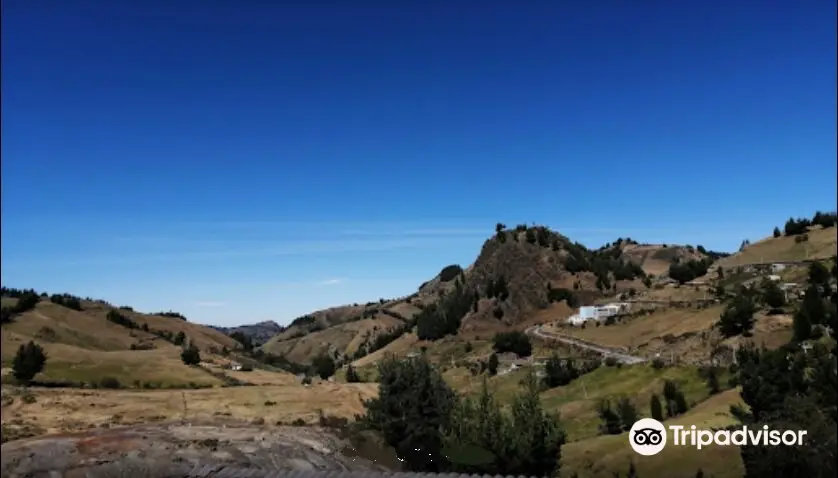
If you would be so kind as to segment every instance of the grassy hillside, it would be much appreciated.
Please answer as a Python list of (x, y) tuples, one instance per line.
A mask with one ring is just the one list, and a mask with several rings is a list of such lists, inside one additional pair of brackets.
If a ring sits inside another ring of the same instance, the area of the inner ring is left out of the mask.
[(314, 357), (325, 352), (334, 351), (341, 355), (351, 356), (368, 337), (373, 337), (376, 333), (388, 331), (404, 323), (402, 321), (389, 315), (378, 313), (374, 317), (344, 323), (298, 337), (283, 339), (283, 335), (276, 336), (263, 345), (262, 349), (266, 352), (278, 355), (282, 355), (295, 362), (302, 363), (308, 362)]
[[(710, 446), (698, 451), (695, 447), (668, 446), (657, 455), (646, 457), (637, 455), (630, 447), (627, 434), (599, 436), (569, 443), (562, 448), (562, 464), (561, 477), (568, 478), (577, 473), (579, 478), (612, 478), (615, 470), (625, 473), (632, 461), (635, 465), (639, 476), (682, 478), (693, 478), (700, 467), (706, 475), (718, 478), (740, 478), (744, 473), (739, 447), (735, 446)], [(700, 403), (683, 415), (666, 421), (664, 425), (695, 425), (700, 428), (722, 427), (738, 423), (730, 413), (730, 406), (742, 403), (739, 391), (734, 389), (715, 395)]]
[[(125, 309), (120, 309), (95, 301), (81, 301), (81, 310), (75, 310), (46, 300), (39, 301), (34, 308), (15, 316), (12, 322), (2, 324), (2, 361), (4, 369), (10, 366), (18, 347), (32, 339), (43, 347), (48, 357), (45, 369), (36, 379), (51, 381), (67, 381), (97, 385), (104, 377), (115, 378), (124, 386), (148, 386), (155, 387), (220, 385), (222, 381), (201, 369), (184, 365), (180, 358), (181, 348), (161, 337), (162, 332), (175, 336), (181, 331), (200, 348), (206, 359), (224, 348), (232, 349), (238, 346), (233, 339), (213, 329), (173, 317), (143, 314)], [(130, 329), (106, 319), (109, 311), (116, 310), (137, 324), (138, 328)], [(14, 305), (16, 299), (4, 298), (4, 306)]]
[(808, 240), (801, 242), (794, 236), (771, 237), (752, 243), (741, 251), (718, 261), (717, 265), (726, 268), (730, 268), (746, 264), (780, 261), (797, 261), (809, 259), (823, 259), (834, 257), (838, 252), (838, 229), (831, 227), (810, 230), (807, 234)]

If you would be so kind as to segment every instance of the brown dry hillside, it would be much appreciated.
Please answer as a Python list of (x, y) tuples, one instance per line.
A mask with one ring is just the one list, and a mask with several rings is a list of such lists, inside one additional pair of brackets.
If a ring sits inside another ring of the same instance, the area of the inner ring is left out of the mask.
[(615, 242), (614, 247), (618, 247), (622, 253), (622, 257), (631, 262), (638, 265), (648, 274), (659, 276), (667, 274), (669, 268), (675, 261), (686, 262), (692, 260), (702, 260), (708, 256), (691, 246), (660, 244), (639, 244), (629, 240)]
[(338, 356), (351, 355), (369, 338), (380, 332), (385, 332), (403, 324), (403, 321), (389, 315), (378, 313), (374, 317), (343, 323), (298, 337), (282, 340), (280, 335), (274, 338), (261, 347), (266, 352), (283, 356), (292, 361), (300, 363), (307, 363), (313, 358), (325, 352)]
[[(213, 329), (177, 318), (144, 314), (120, 308), (120, 313), (137, 324), (139, 328), (131, 329), (108, 320), (107, 315), (114, 307), (95, 301), (82, 301), (80, 311), (42, 299), (34, 308), (14, 316), (11, 322), (2, 324), (2, 359), (4, 367), (8, 367), (20, 345), (29, 341), (35, 341), (43, 347), (48, 357), (46, 368), (41, 375), (41, 379), (90, 383), (96, 383), (106, 377), (112, 377), (129, 386), (138, 382), (153, 383), (159, 386), (187, 385), (191, 383), (198, 385), (215, 385), (220, 383), (219, 379), (200, 370), (184, 365), (180, 358), (181, 348), (160, 336), (163, 332), (174, 335), (182, 331), (209, 357), (211, 351), (236, 348), (237, 344), (233, 339)], [(3, 297), (4, 306), (13, 305), (17, 300)], [(149, 332), (144, 330), (143, 325), (148, 325)]]
[(737, 253), (718, 261), (716, 265), (726, 268), (748, 264), (787, 261), (799, 261), (809, 259), (823, 259), (834, 257), (838, 251), (838, 227), (811, 229), (807, 234), (808, 240), (800, 242), (795, 236), (768, 237), (747, 246)]

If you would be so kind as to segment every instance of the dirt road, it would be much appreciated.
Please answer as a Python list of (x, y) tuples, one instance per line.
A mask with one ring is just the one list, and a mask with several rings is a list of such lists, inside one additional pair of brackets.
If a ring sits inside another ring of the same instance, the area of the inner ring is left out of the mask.
[(527, 335), (532, 335), (545, 340), (553, 340), (596, 352), (606, 357), (613, 357), (618, 361), (625, 364), (634, 364), (646, 362), (646, 358), (630, 355), (611, 348), (606, 347), (563, 335), (545, 331), (541, 325), (529, 327), (526, 331)]

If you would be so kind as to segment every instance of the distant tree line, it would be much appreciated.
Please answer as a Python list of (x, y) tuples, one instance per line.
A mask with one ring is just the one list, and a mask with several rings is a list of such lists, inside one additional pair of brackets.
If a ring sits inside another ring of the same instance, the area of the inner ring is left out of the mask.
[(786, 222), (782, 231), (778, 228), (774, 229), (773, 237), (780, 237), (781, 235), (790, 236), (794, 236), (806, 233), (811, 226), (819, 226), (826, 228), (835, 226), (838, 221), (838, 215), (834, 212), (825, 213), (818, 210), (811, 218), (789, 218)]
[(669, 277), (677, 281), (682, 284), (693, 280), (706, 274), (713, 261), (709, 256), (701, 259), (693, 259), (683, 262), (678, 261), (674, 262), (670, 265), (668, 273)]
[(160, 316), (181, 319), (179, 320), (187, 321), (187, 318), (185, 316), (178, 312), (173, 311), (169, 311), (161, 312), (157, 312), (150, 315), (155, 315)]

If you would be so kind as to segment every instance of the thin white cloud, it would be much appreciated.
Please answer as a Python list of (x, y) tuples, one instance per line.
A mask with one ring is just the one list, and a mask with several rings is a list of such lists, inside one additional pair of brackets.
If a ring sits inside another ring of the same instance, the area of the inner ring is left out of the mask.
[(343, 282), (343, 279), (337, 278), (331, 278), (333, 279), (329, 279), (319, 282), (319, 285), (327, 286), (330, 285), (335, 285), (339, 284)]
[(213, 301), (197, 301), (192, 304), (197, 307), (208, 308), (212, 308), (223, 307), (227, 304), (225, 302)]

